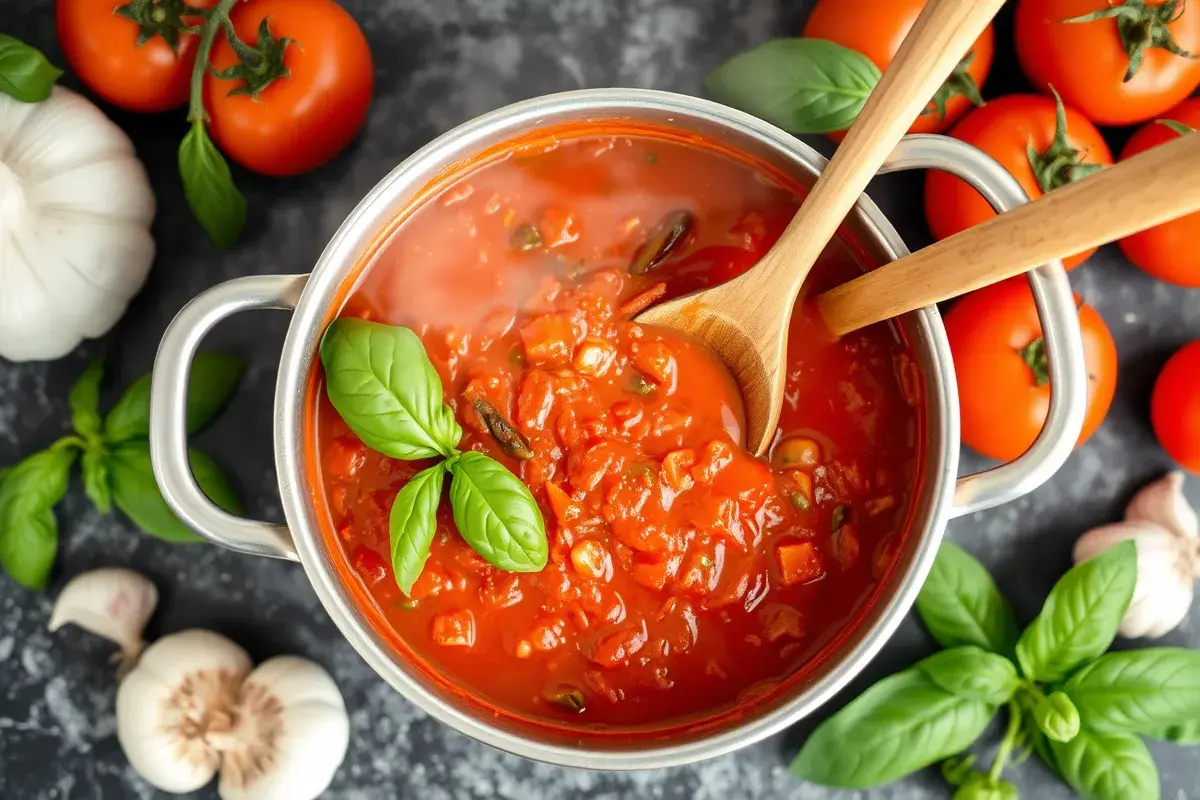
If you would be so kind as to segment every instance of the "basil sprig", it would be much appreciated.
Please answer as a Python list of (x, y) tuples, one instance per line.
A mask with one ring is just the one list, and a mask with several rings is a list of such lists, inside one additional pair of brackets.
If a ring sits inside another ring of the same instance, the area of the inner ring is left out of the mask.
[(7, 94), (22, 102), (30, 103), (41, 102), (49, 97), (56, 81), (63, 74), (61, 70), (51, 64), (42, 52), (9, 35), (0, 34), (0, 93)]
[(457, 450), (463, 432), (444, 399), (442, 384), (418, 336), (407, 328), (348, 318), (333, 321), (325, 332), (320, 347), (327, 395), (340, 416), (364, 444), (385, 455), (402, 460), (438, 459), (437, 463), (414, 476), (394, 499), (389, 525), (393, 570), (398, 586), (407, 596), (423, 570), (437, 527), (436, 515), (446, 474), (451, 475), (450, 502), (455, 524), (464, 540), (489, 563), (501, 569), (516, 572), (539, 572), (548, 561), (548, 544), (544, 520), (530, 490), (510, 470), (481, 452)]
[[(1137, 553), (1133, 542), (1125, 542), (1068, 571), (1053, 588), (1040, 614), (1019, 637), (1009, 605), (982, 566), (964, 550), (945, 542), (917, 602), (917, 612), (939, 643), (949, 648), (877, 683), (815, 729), (791, 766), (801, 778), (831, 786), (863, 788), (894, 780), (943, 760), (942, 773), (955, 788), (955, 800), (1013, 800), (1017, 787), (1001, 778), (1005, 765), (1031, 750), (1087, 800), (1123, 800), (1158, 796), (1157, 770), (1140, 736), (1200, 745), (1200, 653), (1182, 648), (1156, 648), (1105, 654), (1129, 603), (1136, 578)], [(963, 754), (1002, 706), (1008, 709), (1006, 731), (989, 770), (976, 771), (974, 754)]]
[[(59, 439), (49, 447), (0, 472), (0, 563), (16, 581), (31, 588), (45, 588), (56, 557), (59, 531), (53, 509), (66, 493), (73, 464), (80, 459), (85, 493), (101, 513), (109, 513), (114, 503), (138, 528), (163, 540), (178, 542), (202, 540), (171, 513), (155, 481), (149, 454), (149, 374), (132, 383), (105, 418), (99, 412), (103, 365), (98, 361), (89, 366), (70, 390), (69, 401), (74, 433)], [(236, 386), (243, 367), (238, 359), (218, 354), (201, 354), (193, 361), (188, 392), (188, 430), (197, 430), (215, 417)], [(197, 482), (214, 503), (237, 514), (242, 508), (228, 480), (209, 457), (193, 449), (189, 457)]]

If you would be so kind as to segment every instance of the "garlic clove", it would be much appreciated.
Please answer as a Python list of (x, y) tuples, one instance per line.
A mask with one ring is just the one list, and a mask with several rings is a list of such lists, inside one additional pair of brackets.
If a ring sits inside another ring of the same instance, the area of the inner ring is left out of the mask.
[(1200, 524), (1195, 511), (1188, 502), (1183, 493), (1184, 474), (1180, 471), (1174, 471), (1142, 488), (1132, 499), (1126, 509), (1125, 519), (1132, 522), (1141, 521), (1153, 522), (1187, 539), (1194, 540), (1200, 538)]
[(216, 743), (239, 725), (234, 710), (242, 683), (253, 667), (248, 654), (230, 639), (210, 631), (195, 629), (168, 635), (147, 647), (136, 667), (123, 679), (118, 690), (116, 709), (118, 740), (130, 763), (149, 783), (164, 791), (180, 793), (194, 790), (210, 782), (221, 762), (221, 750)]
[(243, 685), (238, 712), (241, 724), (237, 733), (238, 744), (225, 748), (220, 769), (219, 796), (224, 800), (311, 800), (325, 791), (345, 756), (349, 741), (349, 721), (342, 696), (331, 676), (316, 663), (293, 656), (281, 656), (266, 661), (251, 673)]
[(71, 579), (60, 593), (54, 605), (48, 627), (52, 633), (66, 624), (73, 624), (115, 643), (121, 648), (118, 676), (122, 676), (135, 664), (145, 645), (141, 635), (158, 602), (158, 593), (154, 584), (147, 578), (131, 570), (119, 568), (105, 568), (83, 573)]

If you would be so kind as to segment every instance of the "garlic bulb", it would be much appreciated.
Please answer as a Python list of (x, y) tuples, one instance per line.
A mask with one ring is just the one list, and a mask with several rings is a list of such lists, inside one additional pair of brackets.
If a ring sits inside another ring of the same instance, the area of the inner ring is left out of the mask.
[(106, 568), (83, 573), (70, 580), (60, 593), (53, 608), (48, 628), (53, 633), (65, 624), (75, 624), (120, 646), (118, 675), (124, 675), (136, 662), (145, 645), (142, 638), (145, 627), (157, 604), (159, 594), (154, 584), (143, 576), (130, 570), (118, 568)]
[(1194, 595), (1194, 582), (1200, 575), (1200, 537), (1197, 530), (1197, 516), (1182, 494), (1183, 474), (1175, 472), (1146, 486), (1132, 499), (1126, 510), (1125, 521), (1096, 528), (1084, 534), (1074, 546), (1074, 559), (1076, 563), (1086, 560), (1123, 541), (1132, 540), (1137, 545), (1138, 577), (1133, 598), (1120, 626), (1120, 633), (1128, 638), (1161, 637), (1179, 625), (1188, 614)]
[(72, 350), (82, 339), (100, 336), (113, 326), (145, 279), (155, 252), (149, 229), (156, 205), (147, 177), (128, 137), (87, 99), (62, 87), (55, 87), (49, 99), (40, 103), (23, 103), (0, 92), (0, 357), (18, 361), (57, 358)]

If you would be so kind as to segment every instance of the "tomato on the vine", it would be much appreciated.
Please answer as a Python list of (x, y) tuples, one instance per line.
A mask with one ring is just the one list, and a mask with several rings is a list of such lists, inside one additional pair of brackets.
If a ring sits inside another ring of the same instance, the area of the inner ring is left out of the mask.
[[(1118, 243), (1129, 260), (1152, 276), (1178, 285), (1195, 288), (1200, 286), (1200, 213), (1193, 213), (1122, 239)], [(1122, 161), (1182, 135), (1190, 135), (1200, 127), (1200, 99), (1190, 99), (1162, 115), (1159, 120), (1147, 124), (1130, 138), (1121, 156)]]
[[(888, 68), (912, 26), (926, 4), (926, 0), (818, 0), (807, 19), (802, 36), (809, 38), (826, 39), (863, 54), (881, 70)], [(990, 70), (994, 54), (994, 29), (989, 25), (936, 94), (930, 104), (909, 129), (909, 133), (936, 133), (947, 129), (974, 105), (984, 104), (980, 92)], [(840, 140), (846, 131), (829, 134), (836, 140)]]
[(1152, 393), (1151, 415), (1154, 431), (1161, 445), (1177, 462), (1190, 471), (1200, 473), (1200, 341), (1194, 341), (1181, 349), (1170, 358), (1158, 376)]
[[(989, 101), (984, 107), (973, 110), (952, 129), (950, 135), (973, 145), (994, 158), (1016, 178), (1031, 200), (1113, 163), (1111, 152), (1098, 130), (1082, 115), (1054, 99), (1033, 95), (1012, 95)], [(929, 171), (926, 181), (925, 205), (927, 221), (935, 237), (943, 239), (992, 218), (996, 213), (983, 196), (960, 179), (943, 172)], [(1068, 269), (1078, 265), (1093, 253), (1093, 249), (1063, 260)]]
[(307, 172), (327, 162), (348, 145), (365, 122), (373, 90), (373, 65), (368, 43), (354, 18), (332, 0), (249, 0), (233, 8), (230, 18), (244, 51), (241, 59), (232, 44), (222, 37), (214, 48), (211, 60), (214, 70), (205, 77), (204, 92), (211, 136), (223, 152), (247, 168), (269, 176), (287, 176)]
[[(1022, 276), (971, 293), (953, 305), (944, 319), (955, 368), (961, 409), (961, 434), (963, 443), (982, 454), (998, 460), (1010, 461), (1020, 456), (1031, 446), (1042, 429), (1048, 413), (1051, 393), (1044, 343), (1032, 292)], [(1117, 354), (1114, 340), (1100, 315), (1088, 305), (1078, 306), (1088, 376), (1086, 417), (1077, 445), (1084, 443), (1102, 423), (1115, 393), (1117, 373)]]
[(130, 0), (123, 5), (120, 0), (58, 0), (56, 7), (56, 25), (61, 46), (72, 68), (92, 91), (117, 106), (137, 112), (160, 112), (180, 106), (188, 99), (190, 79), (198, 47), (198, 36), (184, 30), (200, 21), (187, 11), (210, 8), (217, 0), (161, 0)]
[(1127, 125), (1151, 119), (1187, 98), (1200, 84), (1200, 61), (1190, 54), (1200, 53), (1200, 6), (1180, 0), (1020, 0), (1015, 15), (1015, 36), (1019, 60), (1030, 81), (1041, 90), (1055, 89), (1066, 103), (1100, 125)]

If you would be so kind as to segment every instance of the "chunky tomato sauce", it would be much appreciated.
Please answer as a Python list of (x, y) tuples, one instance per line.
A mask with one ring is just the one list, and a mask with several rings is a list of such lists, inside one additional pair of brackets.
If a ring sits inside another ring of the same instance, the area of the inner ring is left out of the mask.
[[(394, 461), (364, 447), (317, 389), (315, 406), (320, 477), (335, 539), (382, 615), (419, 658), (454, 686), (506, 714), (598, 728), (664, 725), (708, 716), (760, 698), (813, 659), (854, 617), (893, 562), (916, 485), (921, 379), (902, 339), (884, 325), (834, 341), (806, 307), (792, 319), (787, 401), (771, 462), (754, 458), (740, 446), (743, 422), (740, 396), (723, 367), (706, 349), (676, 333), (637, 325), (628, 318), (648, 302), (728, 279), (752, 265), (774, 242), (798, 207), (797, 193), (761, 168), (704, 146), (637, 131), (579, 135), (567, 130), (473, 166), (410, 214), (388, 238), (340, 313), (410, 327), (421, 336), (466, 434), (460, 447), (482, 450), (511, 468), (531, 489), (547, 521), (551, 561), (541, 573), (511, 574), (489, 566), (458, 537), (445, 496), (431, 555), (409, 598), (397, 588), (389, 558), (388, 512), (399, 488), (427, 463)], [(862, 270), (845, 246), (836, 242), (813, 270), (810, 286), (834, 285)], [(493, 406), (529, 443), (519, 459), (501, 447), (479, 415), (477, 399)], [(651, 249), (685, 210), (688, 224), (665, 259), (653, 264)]]

